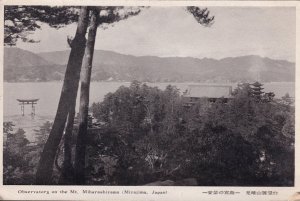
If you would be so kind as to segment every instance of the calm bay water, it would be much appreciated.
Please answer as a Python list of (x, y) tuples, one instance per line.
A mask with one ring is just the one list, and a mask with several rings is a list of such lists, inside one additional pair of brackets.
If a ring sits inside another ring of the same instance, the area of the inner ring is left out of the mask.
[[(55, 115), (59, 99), (62, 86), (62, 82), (41, 82), (35, 83), (4, 83), (4, 121), (12, 121), (15, 125), (15, 129), (20, 128), (24, 129), (27, 137), (30, 141), (34, 141), (35, 135), (34, 129), (38, 129), (44, 122), (48, 121), (52, 122)], [(90, 104), (102, 101), (104, 97), (107, 93), (116, 91), (121, 85), (130, 86), (130, 82), (92, 82), (90, 90)], [(263, 87), (265, 92), (273, 91), (278, 99), (287, 93), (294, 97), (295, 95), (295, 83), (288, 82), (290, 83), (265, 83)], [(19, 104), (16, 99), (33, 99), (38, 98), (39, 100), (36, 106), (36, 115), (33, 120), (30, 115), (31, 113), (31, 105), (25, 105), (25, 116), (21, 116), (21, 109)], [(179, 89), (181, 93), (187, 89), (189, 84), (201, 84), (199, 83), (146, 83), (150, 86), (155, 86), (161, 89), (165, 89), (169, 84), (174, 85)], [(237, 84), (236, 83), (228, 84), (225, 85), (232, 85), (234, 90)], [(78, 110), (79, 96), (77, 99), (77, 112)]]

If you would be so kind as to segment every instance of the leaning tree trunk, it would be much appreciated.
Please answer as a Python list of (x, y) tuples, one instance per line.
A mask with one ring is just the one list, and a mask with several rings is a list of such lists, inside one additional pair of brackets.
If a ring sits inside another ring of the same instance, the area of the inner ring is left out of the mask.
[(73, 129), (75, 113), (76, 100), (73, 108), (69, 111), (67, 123), (65, 131), (64, 140), (64, 158), (62, 170), (59, 181), (59, 184), (63, 184), (66, 185), (70, 184), (74, 184), (74, 169), (72, 163), (72, 143)]
[(53, 164), (55, 159), (56, 151), (61, 140), (63, 133), (68, 113), (73, 106), (74, 105), (69, 103), (73, 101), (71, 100), (76, 100), (80, 76), (82, 61), (84, 54), (85, 47), (86, 41), (85, 35), (87, 30), (88, 24), (88, 16), (89, 12), (87, 7), (81, 7), (80, 12), (76, 33), (71, 45), (71, 50), (66, 71), (63, 85), (59, 102), (57, 111), (53, 125), (50, 134), (42, 152), (37, 171), (36, 176), (36, 184), (42, 185), (51, 184), (53, 169)]
[(89, 96), (90, 85), (92, 65), (96, 35), (97, 31), (99, 11), (95, 8), (92, 13), (90, 25), (86, 47), (84, 61), (83, 66), (83, 70), (81, 82), (80, 100), (79, 115), (79, 128), (77, 138), (76, 148), (75, 161), (75, 180), (76, 184), (85, 184), (85, 160), (86, 140), (87, 136), (88, 118)]

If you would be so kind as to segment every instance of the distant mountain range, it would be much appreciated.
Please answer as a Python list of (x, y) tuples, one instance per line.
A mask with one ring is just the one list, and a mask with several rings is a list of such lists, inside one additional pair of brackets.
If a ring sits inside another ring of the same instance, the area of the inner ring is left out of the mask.
[[(254, 55), (250, 55), (238, 57), (230, 57), (218, 60), (206, 58), (201, 59), (189, 57), (174, 57), (136, 56), (120, 54), (113, 51), (95, 50), (94, 57), (92, 77), (92, 81), (128, 81), (137, 80), (145, 82), (241, 82), (249, 82), (257, 80), (264, 82), (291, 82), (295, 81), (295, 63), (290, 62), (283, 60), (275, 60)], [(4, 48), (4, 80), (10, 82), (39, 81), (46, 81), (63, 80), (64, 74), (70, 51), (59, 51), (36, 54), (28, 51), (17, 48)]]

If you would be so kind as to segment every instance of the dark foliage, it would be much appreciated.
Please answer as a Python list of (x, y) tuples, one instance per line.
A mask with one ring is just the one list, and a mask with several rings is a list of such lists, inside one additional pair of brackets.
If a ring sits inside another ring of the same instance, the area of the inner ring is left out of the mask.
[[(22, 40), (24, 42), (31, 42), (29, 43), (40, 42), (29, 38), (28, 36), (31, 34), (37, 29), (40, 29), (42, 23), (48, 24), (49, 26), (57, 29), (78, 21), (79, 9), (78, 7), (70, 6), (25, 6), (21, 5), (17, 6), (4, 6), (4, 18), (5, 22), (4, 27), (4, 45), (14, 46), (18, 40)], [(104, 28), (107, 28), (108, 25), (138, 14), (141, 12), (141, 7), (134, 7), (112, 6), (100, 6), (95, 8), (102, 12), (98, 24)]]
[(59, 28), (66, 25), (78, 21), (78, 9), (75, 7), (67, 7), (65, 6), (61, 7), (39, 6), (23, 6), (4, 6), (4, 21), (5, 19), (4, 28), (4, 44), (12, 46), (16, 44), (17, 40), (21, 40), (25, 42), (39, 42), (29, 38), (27, 36), (37, 29), (41, 29), (41, 23), (45, 23), (54, 28)]
[(44, 145), (49, 134), (51, 127), (51, 122), (46, 122), (39, 130), (35, 130), (36, 140), (34, 143), (30, 143), (27, 139), (24, 130), (19, 129), (14, 133), (13, 130), (14, 125), (10, 122), (4, 122), (3, 125), (5, 141), (4, 145), (3, 156), (3, 161), (4, 173), (3, 171), (4, 184), (11, 185), (15, 185), (22, 184), (20, 185), (29, 184), (34, 184), (35, 173), (37, 168), (38, 161)]
[(197, 22), (204, 26), (211, 26), (213, 24), (214, 20), (214, 16), (210, 16), (210, 12), (207, 8), (203, 9), (202, 9), (198, 7), (193, 6), (189, 6), (186, 8), (188, 12), (189, 12), (193, 15)]
[(260, 186), (292, 186), (294, 175), (294, 109), (277, 101), (270, 99), (264, 102), (265, 93), (261, 94), (261, 101), (257, 102), (257, 96), (253, 96), (253, 91), (249, 84), (240, 85), (234, 92), (235, 97), (227, 103), (220, 101), (212, 103), (204, 99), (190, 108), (185, 108), (181, 98), (176, 88), (170, 86), (164, 91), (135, 82), (129, 87), (122, 87), (114, 93), (108, 94), (102, 103), (94, 104), (92, 108), (93, 113), (105, 129), (93, 134), (100, 141), (94, 141), (90, 148), (90, 153), (99, 151), (106, 157), (112, 157), (115, 161), (114, 171), (106, 184), (132, 185), (143, 184), (159, 180), (165, 180), (169, 179), (177, 181), (187, 178), (197, 178), (199, 185), (214, 185), (247, 186), (251, 185)]
[[(294, 186), (294, 107), (281, 99), (268, 101), (257, 101), (257, 97), (252, 95), (252, 90), (249, 84), (240, 85), (234, 92), (234, 98), (226, 103), (221, 100), (210, 102), (206, 99), (201, 100), (191, 107), (184, 107), (183, 100), (176, 87), (168, 86), (164, 91), (138, 82), (133, 82), (130, 87), (121, 87), (114, 93), (107, 94), (103, 102), (93, 104), (91, 109), (95, 118), (89, 118), (86, 158), (86, 184), (93, 185), (142, 185), (157, 181), (171, 180), (180, 185), (188, 178), (196, 178), (198, 185), (209, 186)], [(13, 124), (8, 122), (4, 124), (4, 133), (6, 137), (4, 151), (4, 184), (32, 184), (40, 155), (46, 138), (52, 126), (49, 122), (36, 131), (37, 140), (33, 145), (29, 143), (22, 129), (13, 134)], [(62, 164), (62, 152), (59, 152), (56, 161), (57, 165)], [(52, 180), (56, 182), (60, 172), (56, 169)], [(75, 149), (76, 137), (74, 134), (71, 144)], [(77, 134), (76, 125), (73, 133)], [(265, 97), (263, 92), (260, 97)]]

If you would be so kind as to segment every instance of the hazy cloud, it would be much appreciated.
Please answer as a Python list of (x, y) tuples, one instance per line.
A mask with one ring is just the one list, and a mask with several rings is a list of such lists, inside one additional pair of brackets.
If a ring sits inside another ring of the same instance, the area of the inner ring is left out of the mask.
[[(165, 57), (168, 56), (184, 56), (221, 58), (231, 56), (237, 56), (250, 54), (254, 54), (279, 59), (295, 60), (295, 39), (296, 37), (295, 8), (289, 7), (211, 7), (208, 8), (215, 17), (215, 22), (212, 27), (206, 28), (197, 23), (190, 14), (185, 11), (184, 7), (153, 7), (144, 11), (139, 15), (117, 23), (108, 29), (104, 30), (99, 29), (96, 42), (96, 49), (110, 50), (122, 53), (136, 55), (153, 55)], [(66, 41), (67, 35), (73, 35), (75, 31), (76, 25), (70, 25), (68, 27), (58, 30), (43, 26), (43, 30), (35, 32), (32, 36), (42, 41), (37, 44), (30, 44), (18, 43), (19, 47), (33, 52), (63, 50), (69, 48)]]

